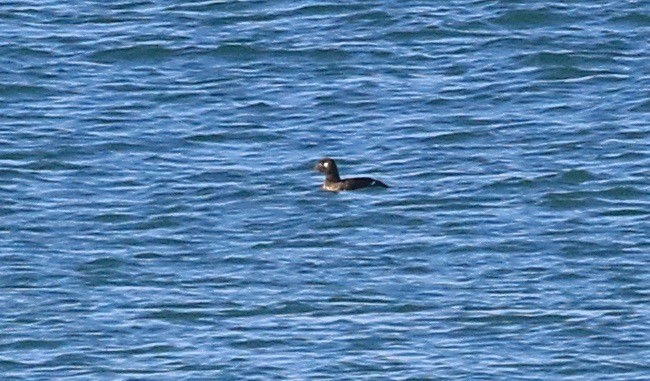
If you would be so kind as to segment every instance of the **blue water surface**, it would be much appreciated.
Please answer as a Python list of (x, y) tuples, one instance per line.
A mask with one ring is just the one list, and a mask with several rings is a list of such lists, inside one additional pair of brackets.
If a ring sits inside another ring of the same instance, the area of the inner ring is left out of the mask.
[[(650, 8), (648, 1), (528, 1), (506, 0), (400, 1), (44, 1), (3, 1), (0, 12), (0, 379), (15, 380), (646, 380), (650, 378)], [(335, 193), (321, 191), (322, 176), (312, 166), (325, 155), (336, 159), (343, 176), (370, 175), (391, 185), (390, 189)]]

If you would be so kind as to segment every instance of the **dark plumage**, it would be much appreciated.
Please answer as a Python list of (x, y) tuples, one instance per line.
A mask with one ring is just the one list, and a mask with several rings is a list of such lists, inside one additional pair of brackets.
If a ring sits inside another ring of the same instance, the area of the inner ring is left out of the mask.
[(322, 189), (329, 191), (333, 191), (354, 190), (374, 186), (387, 188), (388, 186), (384, 183), (375, 179), (367, 177), (362, 177), (346, 179), (341, 179), (336, 164), (332, 158), (324, 158), (320, 159), (314, 169), (326, 175), (326, 177)]

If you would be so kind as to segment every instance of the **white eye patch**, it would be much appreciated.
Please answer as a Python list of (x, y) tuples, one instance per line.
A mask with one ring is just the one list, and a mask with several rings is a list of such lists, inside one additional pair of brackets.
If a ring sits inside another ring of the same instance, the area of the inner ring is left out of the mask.
[(323, 167), (327, 168), (329, 164), (328, 162), (324, 162), (322, 163)]

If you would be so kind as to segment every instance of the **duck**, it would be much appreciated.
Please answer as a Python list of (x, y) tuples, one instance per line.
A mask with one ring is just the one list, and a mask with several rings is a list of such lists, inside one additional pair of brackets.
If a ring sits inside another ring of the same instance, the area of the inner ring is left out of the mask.
[(335, 192), (375, 187), (387, 188), (390, 187), (380, 180), (368, 177), (358, 177), (346, 179), (341, 179), (335, 162), (332, 158), (326, 157), (319, 160), (314, 169), (326, 175), (324, 184), (322, 186), (323, 190)]

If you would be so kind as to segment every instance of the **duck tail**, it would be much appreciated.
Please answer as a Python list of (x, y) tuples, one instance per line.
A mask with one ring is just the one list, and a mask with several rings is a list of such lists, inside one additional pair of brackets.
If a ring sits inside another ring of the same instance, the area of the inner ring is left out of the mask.
[(378, 180), (373, 180), (372, 186), (377, 186), (387, 188), (389, 188), (389, 186), (383, 182)]

